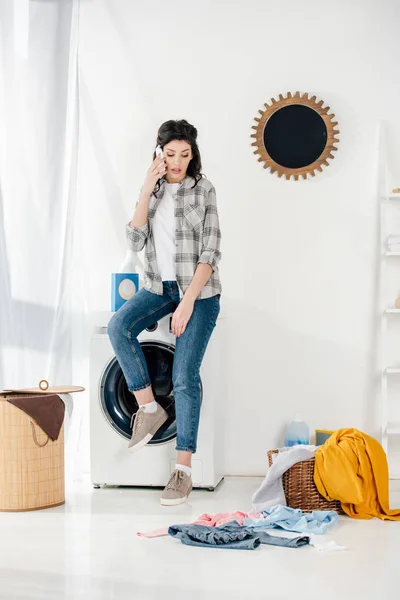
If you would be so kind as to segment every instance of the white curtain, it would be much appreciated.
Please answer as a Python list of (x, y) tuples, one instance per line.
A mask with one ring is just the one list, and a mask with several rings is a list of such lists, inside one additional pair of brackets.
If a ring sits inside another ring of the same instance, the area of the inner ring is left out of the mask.
[[(41, 378), (47, 379), (52, 385), (87, 383), (78, 379), (85, 377), (85, 298), (82, 280), (80, 209), (76, 202), (77, 160), (79, 121), (78, 106), (78, 46), (79, 0), (3, 0), (0, 4), (0, 164), (1, 171), (0, 250), (0, 388), (36, 386)], [(74, 458), (83, 440), (82, 428), (83, 416), (87, 402), (85, 394), (74, 396), (74, 416), (68, 424), (68, 441), (71, 458), (67, 463), (68, 473), (77, 476), (84, 467)]]

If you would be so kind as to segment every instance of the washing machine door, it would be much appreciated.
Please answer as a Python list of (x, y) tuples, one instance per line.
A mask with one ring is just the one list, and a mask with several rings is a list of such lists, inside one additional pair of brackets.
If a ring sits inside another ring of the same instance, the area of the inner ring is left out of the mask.
[[(176, 438), (175, 400), (173, 394), (172, 375), (174, 352), (174, 347), (157, 341), (147, 341), (140, 343), (145, 356), (156, 401), (165, 409), (169, 417), (165, 424), (160, 428), (148, 445), (162, 444)], [(112, 427), (126, 439), (131, 439), (131, 416), (138, 411), (138, 405), (134, 395), (128, 391), (126, 380), (115, 356), (107, 366), (102, 377), (100, 392), (100, 399), (104, 414)]]

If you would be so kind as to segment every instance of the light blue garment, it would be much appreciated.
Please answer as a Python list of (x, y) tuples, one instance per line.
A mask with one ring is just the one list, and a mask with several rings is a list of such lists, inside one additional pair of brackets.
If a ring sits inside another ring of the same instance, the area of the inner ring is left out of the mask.
[(314, 511), (311, 513), (305, 513), (300, 509), (295, 509), (281, 505), (276, 505), (263, 511), (263, 517), (255, 520), (246, 518), (244, 522), (245, 526), (254, 528), (257, 530), (264, 530), (272, 528), (280, 528), (289, 531), (302, 533), (325, 534), (326, 530), (338, 521), (338, 514), (334, 511)]

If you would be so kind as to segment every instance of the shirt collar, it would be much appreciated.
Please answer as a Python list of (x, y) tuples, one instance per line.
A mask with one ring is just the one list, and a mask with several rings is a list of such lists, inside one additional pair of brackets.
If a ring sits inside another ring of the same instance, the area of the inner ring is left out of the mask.
[[(193, 185), (194, 180), (191, 176), (187, 175), (186, 175), (184, 179), (180, 182), (178, 183), (180, 184), (178, 189), (183, 188), (181, 187), (185, 188), (189, 187)], [(161, 179), (160, 185), (162, 185), (167, 182), (164, 175)]]

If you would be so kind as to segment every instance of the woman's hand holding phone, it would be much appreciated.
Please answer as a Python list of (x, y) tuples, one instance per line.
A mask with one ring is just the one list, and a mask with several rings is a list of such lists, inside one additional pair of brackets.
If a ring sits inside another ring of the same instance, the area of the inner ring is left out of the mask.
[(153, 191), (158, 180), (165, 174), (167, 170), (165, 157), (163, 155), (162, 149), (157, 145), (156, 153), (157, 155), (155, 159), (147, 172), (145, 180), (142, 189), (144, 193), (151, 195)]

